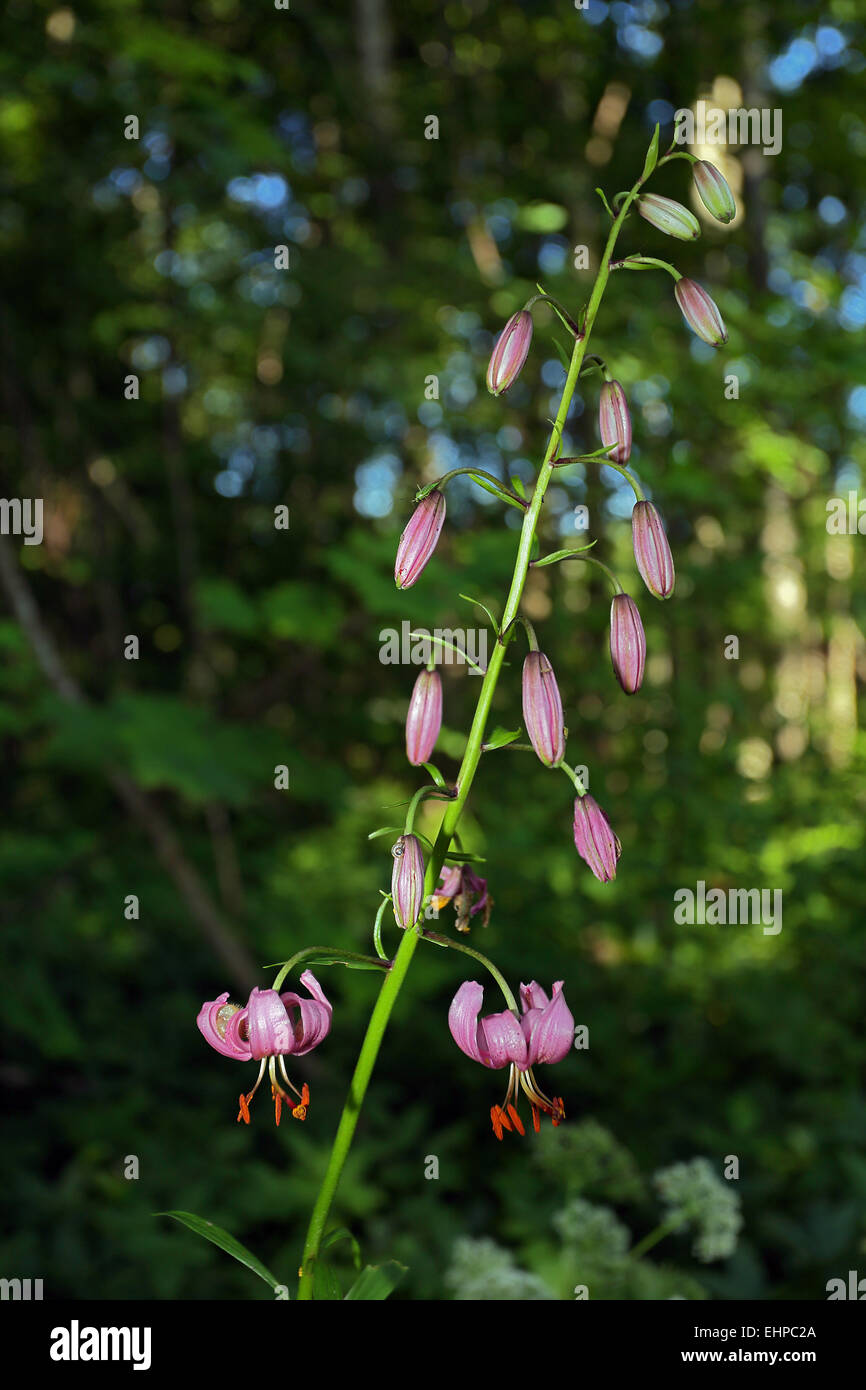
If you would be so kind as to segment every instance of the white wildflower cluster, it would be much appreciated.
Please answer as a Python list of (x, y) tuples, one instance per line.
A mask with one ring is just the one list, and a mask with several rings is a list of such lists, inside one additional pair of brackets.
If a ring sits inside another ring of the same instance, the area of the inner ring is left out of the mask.
[(581, 1198), (574, 1198), (553, 1217), (553, 1224), (564, 1243), (572, 1250), (597, 1260), (622, 1258), (626, 1253), (631, 1241), (630, 1231), (619, 1220), (612, 1208), (593, 1204)]
[(726, 1258), (734, 1252), (742, 1222), (739, 1195), (718, 1177), (710, 1160), (698, 1157), (686, 1163), (677, 1164), (656, 1173), (652, 1179), (665, 1208), (665, 1222), (673, 1226), (694, 1226), (693, 1254), (701, 1261), (709, 1262)]
[(445, 1282), (452, 1289), (454, 1300), (473, 1301), (555, 1301), (557, 1296), (538, 1277), (519, 1268), (508, 1251), (487, 1238), (475, 1239), (464, 1237), (456, 1241), (453, 1249), (451, 1266), (445, 1276)]

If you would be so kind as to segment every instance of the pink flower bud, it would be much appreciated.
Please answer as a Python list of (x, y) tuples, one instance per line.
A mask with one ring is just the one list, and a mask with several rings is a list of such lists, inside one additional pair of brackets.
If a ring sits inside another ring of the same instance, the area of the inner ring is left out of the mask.
[(614, 596), (611, 606), (610, 623), (610, 651), (614, 671), (624, 691), (629, 694), (635, 693), (641, 686), (646, 658), (646, 639), (638, 608), (629, 595), (621, 593)]
[(719, 221), (726, 224), (731, 222), (736, 214), (736, 203), (731, 190), (725, 178), (713, 164), (707, 161), (697, 161), (692, 168), (695, 185), (702, 202), (711, 215)]
[(565, 748), (563, 711), (560, 694), (551, 664), (543, 653), (531, 650), (525, 658), (522, 679), (523, 716), (528, 736), (537, 755), (546, 766), (555, 767), (563, 760)]
[(439, 672), (424, 669), (417, 677), (410, 700), (406, 723), (406, 749), (409, 762), (414, 766), (419, 766), (430, 759), (441, 729), (442, 717), (442, 685)]
[(598, 879), (605, 884), (615, 878), (617, 862), (621, 852), (621, 843), (614, 833), (606, 816), (592, 796), (587, 794), (576, 799), (574, 807), (574, 836), (576, 849)]
[(638, 569), (649, 592), (659, 599), (666, 599), (673, 592), (675, 576), (673, 557), (658, 511), (650, 501), (636, 501), (632, 515), (633, 550)]
[(717, 306), (712, 299), (699, 284), (683, 276), (675, 285), (675, 297), (687, 324), (698, 337), (713, 346), (719, 347), (727, 341), (727, 331)]
[(434, 489), (416, 507), (400, 538), (395, 564), (395, 583), (400, 590), (410, 587), (416, 582), (435, 550), (445, 518), (446, 504), (444, 494)]
[(533, 327), (531, 314), (525, 309), (516, 313), (509, 319), (496, 344), (490, 359), (487, 374), (487, 388), (496, 397), (510, 387), (519, 375), (526, 360), (531, 342)]
[(632, 424), (624, 390), (618, 381), (614, 380), (603, 384), (600, 395), (599, 408), (599, 431), (604, 446), (617, 445), (607, 456), (611, 461), (624, 465), (630, 457), (632, 441)]
[(425, 868), (420, 842), (415, 835), (403, 835), (393, 848), (394, 863), (392, 873), (392, 899), (395, 918), (399, 926), (405, 930), (415, 926), (423, 905)]
[(681, 240), (691, 240), (700, 236), (700, 225), (693, 213), (676, 201), (656, 194), (643, 194), (638, 200), (638, 211), (649, 223), (664, 233)]

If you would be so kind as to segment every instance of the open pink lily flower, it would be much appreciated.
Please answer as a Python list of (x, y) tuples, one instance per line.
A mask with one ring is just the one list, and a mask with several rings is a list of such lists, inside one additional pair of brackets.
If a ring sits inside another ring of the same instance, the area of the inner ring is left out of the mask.
[(556, 1064), (568, 1054), (574, 1039), (574, 1020), (562, 993), (562, 981), (554, 982), (551, 998), (536, 982), (520, 986), (521, 1018), (509, 1010), (479, 1018), (483, 997), (483, 987), (475, 981), (467, 981), (459, 988), (449, 1009), (449, 1027), (456, 1043), (467, 1056), (491, 1069), (510, 1068), (506, 1094), (502, 1105), (494, 1105), (490, 1112), (494, 1134), (501, 1140), (504, 1130), (526, 1133), (515, 1103), (521, 1089), (529, 1099), (534, 1130), (539, 1131), (541, 1113), (549, 1114), (555, 1127), (566, 1115), (561, 1097), (549, 1098), (539, 1087), (531, 1068), (538, 1063)]
[[(309, 1088), (305, 1082), (300, 1091), (289, 1079), (283, 1059), (285, 1055), (303, 1056), (321, 1043), (331, 1029), (332, 1007), (312, 972), (307, 969), (299, 979), (312, 996), (306, 999), (291, 991), (279, 994), (274, 990), (253, 988), (246, 1007), (228, 1002), (228, 992), (203, 1005), (197, 1018), (197, 1026), (207, 1042), (224, 1056), (241, 1061), (256, 1060), (260, 1062), (258, 1077), (251, 1091), (240, 1096), (238, 1120), (250, 1121), (249, 1105), (268, 1069), (276, 1123), (280, 1123), (283, 1100), (289, 1104), (293, 1118), (304, 1121), (309, 1103)], [(285, 1086), (285, 1090), (277, 1077), (277, 1066)]]
[(452, 901), (457, 915), (457, 930), (464, 933), (470, 930), (471, 918), (483, 911), (482, 926), (488, 926), (491, 904), (487, 889), (487, 881), (481, 878), (467, 865), (456, 865), (444, 868), (440, 875), (440, 881), (432, 896), (432, 904), (438, 913)]

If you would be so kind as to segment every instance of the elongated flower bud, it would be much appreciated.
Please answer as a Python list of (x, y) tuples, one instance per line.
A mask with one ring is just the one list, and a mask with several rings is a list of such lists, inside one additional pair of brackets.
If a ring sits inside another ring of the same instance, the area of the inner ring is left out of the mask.
[(423, 904), (425, 867), (420, 842), (415, 835), (403, 835), (393, 847), (394, 863), (392, 873), (392, 899), (395, 918), (399, 926), (405, 930), (414, 926), (418, 919)]
[(736, 214), (736, 203), (728, 183), (718, 168), (708, 161), (697, 161), (692, 168), (695, 185), (702, 202), (711, 215), (719, 221), (726, 224), (731, 222)]
[(410, 587), (416, 582), (435, 550), (445, 518), (446, 506), (444, 494), (434, 489), (418, 504), (400, 538), (395, 564), (395, 583), (400, 590)]
[(635, 693), (642, 685), (646, 654), (646, 639), (638, 608), (629, 595), (621, 593), (614, 596), (611, 607), (610, 622), (610, 651), (614, 671), (624, 691), (629, 694)]
[(441, 729), (442, 717), (442, 685), (439, 672), (424, 669), (419, 675), (415, 683), (409, 705), (406, 723), (406, 749), (409, 762), (414, 766), (419, 766), (430, 759)]
[(713, 300), (699, 284), (683, 276), (675, 285), (675, 297), (687, 324), (698, 337), (717, 348), (727, 342), (727, 331), (719, 311)]
[(605, 446), (615, 445), (608, 456), (614, 463), (625, 464), (630, 457), (632, 441), (632, 423), (625, 393), (620, 383), (614, 380), (603, 384), (600, 395), (599, 408), (599, 429), (602, 442)]
[(587, 794), (576, 799), (574, 807), (574, 837), (576, 849), (598, 879), (605, 884), (615, 878), (617, 862), (621, 852), (621, 844), (613, 831), (605, 814), (591, 795)]
[(531, 314), (525, 309), (516, 313), (509, 319), (496, 344), (490, 359), (487, 374), (487, 388), (494, 396), (498, 396), (513, 384), (523, 367), (531, 344), (533, 326)]
[(649, 592), (659, 599), (666, 599), (673, 592), (675, 577), (673, 557), (661, 519), (655, 506), (650, 502), (643, 500), (635, 503), (632, 514), (632, 530), (634, 554), (638, 569)]
[(700, 236), (700, 225), (693, 213), (676, 201), (657, 194), (644, 194), (638, 200), (638, 211), (649, 223), (667, 235), (683, 240), (692, 240)]
[(537, 755), (546, 766), (555, 767), (563, 760), (565, 748), (563, 711), (560, 694), (551, 664), (543, 653), (531, 650), (525, 658), (522, 679), (523, 716), (528, 736)]

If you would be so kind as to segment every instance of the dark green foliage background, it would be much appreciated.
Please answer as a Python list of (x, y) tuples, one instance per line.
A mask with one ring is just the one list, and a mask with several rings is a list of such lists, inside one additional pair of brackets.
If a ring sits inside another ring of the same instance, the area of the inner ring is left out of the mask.
[[(249, 1128), (235, 1125), (235, 1099), (248, 1074), (203, 1046), (194, 1015), (231, 982), (142, 831), (119, 806), (103, 774), (121, 765), (151, 792), (254, 961), (274, 962), (311, 942), (364, 950), (390, 861), (386, 842), (365, 839), (418, 784), (402, 754), (402, 719), (414, 671), (378, 662), (379, 630), (403, 622), (458, 628), (476, 621), (459, 591), (502, 608), (517, 536), (498, 502), (457, 488), (438, 555), (411, 593), (394, 591), (392, 557), (416, 484), (439, 472), (419, 410), (428, 374), (441, 376), (442, 426), (468, 460), (506, 424), (522, 432), (514, 457), (538, 461), (553, 406), (540, 374), (557, 330), (542, 310), (524, 384), (496, 403), (482, 389), (490, 336), (541, 279), (576, 311), (592, 278), (572, 269), (571, 247), (586, 242), (596, 265), (607, 221), (593, 186), (612, 194), (637, 176), (651, 132), (650, 102), (688, 105), (726, 74), (758, 105), (783, 108), (785, 144), (776, 158), (746, 153), (745, 220), (682, 247), (632, 218), (621, 245), (673, 259), (717, 297), (731, 334), (721, 354), (695, 350), (663, 275), (613, 276), (593, 342), (638, 401), (641, 381), (664, 379), (669, 424), (635, 409), (636, 468), (663, 508), (677, 559), (678, 591), (665, 606), (639, 595), (626, 522), (606, 509), (609, 483), (563, 474), (560, 510), (588, 502), (599, 550), (640, 600), (655, 665), (641, 694), (627, 701), (609, 674), (606, 589), (575, 564), (534, 573), (526, 596), (569, 709), (571, 759), (583, 763), (624, 844), (617, 883), (602, 889), (576, 859), (568, 784), (522, 754), (496, 751), (481, 765), (466, 824), (496, 900), (489, 929), (472, 935), (513, 980), (564, 978), (571, 1009), (592, 1037), (555, 1075), (572, 1117), (593, 1116), (633, 1154), (642, 1173), (697, 1155), (740, 1157), (745, 1226), (737, 1255), (723, 1267), (692, 1267), (686, 1239), (665, 1248), (716, 1297), (823, 1299), (826, 1280), (863, 1266), (866, 1210), (863, 1002), (863, 740), (851, 705), (864, 616), (861, 537), (829, 541), (825, 505), (865, 454), (848, 396), (864, 379), (863, 335), (838, 323), (842, 292), (863, 275), (864, 79), (856, 64), (821, 67), (783, 94), (766, 84), (764, 64), (822, 25), (839, 26), (856, 52), (866, 37), (863, 3), (617, 5), (596, 25), (566, 3), (407, 0), (347, 5), (76, 1), (74, 33), (49, 4), (9, 0), (0, 44), (0, 464), (4, 497), (45, 497), (46, 543), (17, 549), (48, 629), (94, 708), (71, 709), (49, 688), (7, 607), (0, 625), (0, 728), (5, 756), (2, 835), (4, 1276), (44, 1277), (47, 1297), (269, 1298), (247, 1271), (153, 1212), (187, 1208), (226, 1226), (289, 1283), (377, 982), (373, 975), (321, 970), (335, 1007), (332, 1037), (297, 1073), (313, 1084), (308, 1121), (275, 1130), (263, 1098)], [(568, 1185), (537, 1162), (532, 1139), (496, 1144), (486, 1117), (502, 1081), (461, 1057), (445, 1027), (449, 999), (467, 972), (454, 954), (421, 948), (390, 1027), (334, 1217), (360, 1237), (366, 1261), (397, 1257), (411, 1268), (398, 1297), (439, 1298), (456, 1236), (489, 1236), (519, 1252), (547, 1233)], [(696, 883), (784, 889), (784, 930), (674, 925), (673, 892)], [(355, 510), (356, 468), (385, 452), (401, 464), (391, 514), (373, 519)], [(471, 676), (447, 676), (443, 769), (453, 776), (478, 687)], [(608, 83), (627, 89), (629, 107), (601, 164), (585, 152)], [(272, 209), (229, 196), (230, 180), (280, 173), (292, 200)], [(215, 490), (228, 453), (251, 442), (259, 457), (234, 497)], [(519, 720), (519, 665), (514, 657), (496, 694), (495, 723)], [(642, 12), (664, 42), (654, 58), (617, 41)], [(574, 445), (594, 448), (597, 380), (588, 378)], [(558, 274), (539, 271), (538, 252), (552, 234), (568, 251)], [(676, 162), (655, 186), (686, 201), (687, 166)], [(510, 199), (510, 232), (491, 259), (490, 219)], [(831, 226), (816, 210), (825, 196), (844, 202), (847, 218)], [(768, 288), (767, 270), (787, 271), (798, 292)], [(291, 246), (290, 271), (269, 270), (279, 242)], [(141, 400), (123, 400), (123, 376), (140, 373)], [(291, 791), (272, 790), (275, 764), (290, 767)], [(273, 506), (290, 506), (290, 532), (273, 530)], [(125, 634), (141, 637), (140, 661), (122, 659)], [(740, 400), (723, 397), (729, 370), (741, 370)], [(124, 920), (124, 897), (140, 895), (141, 920)], [(144, 140), (160, 131), (169, 143), (155, 162)], [(140, 118), (142, 141), (123, 140), (128, 113)], [(543, 547), (571, 543), (552, 518)], [(723, 659), (725, 635), (739, 635), (740, 661)], [(275, 450), (252, 427), (285, 428)], [(440, 1160), (439, 1182), (423, 1179), (428, 1154)], [(439, 141), (423, 139), (429, 114), (440, 119)], [(140, 1157), (139, 1181), (122, 1176), (130, 1154)], [(156, 335), (165, 361), (140, 355)], [(243, 894), (230, 881), (232, 844)]]

